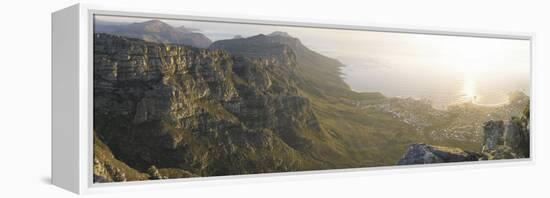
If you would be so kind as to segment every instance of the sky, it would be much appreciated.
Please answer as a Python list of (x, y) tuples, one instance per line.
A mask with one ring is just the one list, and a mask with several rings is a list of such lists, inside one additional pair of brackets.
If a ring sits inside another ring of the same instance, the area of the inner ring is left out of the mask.
[[(275, 31), (284, 31), (297, 38), (307, 47), (329, 57), (335, 58), (347, 66), (342, 69), (344, 79), (356, 91), (377, 91), (389, 96), (396, 96), (422, 98), (426, 98), (443, 105), (459, 101), (470, 101), (482, 104), (495, 104), (505, 102), (507, 93), (518, 90), (529, 94), (530, 70), (530, 41), (524, 40), (421, 34), (365, 31), (265, 25), (175, 20), (166, 20), (161, 20), (175, 27), (183, 26), (196, 29), (212, 40), (230, 39), (237, 35), (247, 37), (262, 34), (268, 34)], [(96, 20), (125, 23), (140, 22), (151, 20), (151, 18), (137, 18), (102, 16), (97, 16)]]

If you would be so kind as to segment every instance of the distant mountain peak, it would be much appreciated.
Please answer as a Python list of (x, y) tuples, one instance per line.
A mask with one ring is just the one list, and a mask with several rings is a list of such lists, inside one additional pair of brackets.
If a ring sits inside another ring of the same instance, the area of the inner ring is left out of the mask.
[(247, 40), (259, 42), (265, 42), (282, 44), (287, 45), (298, 46), (302, 46), (302, 45), (299, 39), (291, 36), (288, 33), (280, 31), (275, 31), (275, 32), (265, 35), (267, 34), (260, 34), (250, 37), (246, 38)]
[(193, 28), (187, 27), (186, 27), (182, 25), (183, 26), (180, 26), (176, 28), (175, 29), (184, 33), (191, 33), (200, 32), (200, 29)]
[(277, 31), (273, 32), (267, 36), (278, 36), (285, 37), (294, 38), (287, 33), (287, 32), (280, 31)]
[(159, 23), (163, 24), (165, 23), (158, 19), (152, 19), (154, 20), (144, 21), (146, 22), (142, 22), (140, 23), (149, 24), (147, 23), (156, 24), (154, 23), (158, 24)]
[(147, 21), (125, 24), (118, 24), (110, 25), (96, 24), (96, 32), (110, 33), (111, 34), (141, 39), (151, 42), (162, 43), (169, 43), (189, 45), (200, 48), (207, 48), (212, 42), (209, 38), (199, 32), (200, 30), (192, 28), (188, 28), (183, 26), (175, 27), (161, 20), (156, 19)]
[(151, 20), (142, 22), (137, 22), (133, 24), (140, 24), (146, 26), (154, 25), (161, 26), (170, 26), (170, 25), (160, 20), (156, 19), (155, 20)]
[(183, 25), (180, 26), (175, 28), (178, 29), (183, 29), (188, 30), (186, 29), (188, 28)]
[(169, 30), (173, 28), (168, 24), (159, 20), (148, 20), (150, 21), (139, 22), (130, 24), (130, 27), (137, 29), (141, 29), (145, 31), (155, 32), (159, 32)]

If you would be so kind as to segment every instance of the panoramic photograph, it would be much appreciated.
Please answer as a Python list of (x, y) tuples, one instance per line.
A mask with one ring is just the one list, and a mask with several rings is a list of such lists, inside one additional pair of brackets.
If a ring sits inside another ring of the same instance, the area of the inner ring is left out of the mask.
[(103, 183), (201, 177), (391, 166), (399, 167), (412, 165), (530, 158), (530, 120), (531, 40), (358, 30), (226, 22), (94, 15), (93, 34), (93, 183)]

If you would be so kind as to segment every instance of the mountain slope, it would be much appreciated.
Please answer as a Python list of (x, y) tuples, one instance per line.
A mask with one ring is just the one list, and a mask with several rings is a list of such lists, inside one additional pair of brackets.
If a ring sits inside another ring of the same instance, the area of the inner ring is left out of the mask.
[(297, 39), (283, 32), (275, 32), (268, 35), (259, 35), (247, 38), (216, 41), (208, 49), (222, 49), (231, 53), (247, 57), (264, 59), (271, 58), (278, 60), (288, 56), (295, 57), (297, 85), (299, 93), (310, 100), (313, 110), (320, 121), (321, 129), (330, 135), (330, 140), (341, 152), (344, 158), (353, 161), (354, 166), (374, 166), (391, 164), (400, 157), (401, 152), (406, 148), (407, 144), (423, 138), (418, 134), (409, 132), (414, 130), (410, 125), (392, 117), (391, 114), (370, 109), (357, 108), (369, 104), (379, 104), (387, 99), (379, 93), (360, 93), (352, 91), (340, 76), (340, 69), (343, 65), (335, 59), (326, 57), (307, 48)]
[(298, 39), (291, 36), (284, 32), (274, 32), (266, 36), (262, 34), (247, 38), (235, 39), (216, 41), (208, 49), (222, 49), (234, 54), (257, 58), (278, 58), (282, 57), (284, 53), (289, 52), (293, 53), (296, 58), (297, 67), (300, 76), (304, 78), (303, 87), (308, 91), (320, 95), (339, 96), (353, 94), (350, 90), (349, 86), (342, 80), (340, 69), (344, 65), (337, 60), (324, 56), (305, 47)]
[(321, 127), (309, 100), (301, 95), (296, 85), (294, 57), (286, 55), (285, 65), (274, 59), (258, 60), (232, 56), (220, 50), (200, 50), (182, 46), (159, 44), (104, 34), (95, 34), (94, 65), (94, 128), (98, 136), (112, 151), (117, 158), (142, 173), (151, 167), (181, 169), (200, 176), (307, 170), (352, 166), (351, 162), (343, 156)]
[(201, 33), (192, 32), (194, 31), (181, 26), (176, 28), (171, 26), (170, 25), (159, 20), (152, 20), (143, 22), (127, 24), (111, 23), (99, 21), (95, 23), (95, 33), (108, 33), (123, 36), (142, 39), (146, 41), (161, 43), (166, 43), (181, 44), (201, 48), (206, 48), (213, 42)]

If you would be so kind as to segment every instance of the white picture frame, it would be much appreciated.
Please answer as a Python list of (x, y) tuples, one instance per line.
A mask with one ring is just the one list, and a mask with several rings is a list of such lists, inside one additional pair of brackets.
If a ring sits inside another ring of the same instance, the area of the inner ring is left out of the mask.
[[(534, 164), (534, 145), (535, 129), (531, 129), (531, 158), (523, 159), (435, 164), (425, 165), (379, 167), (280, 173), (271, 173), (251, 175), (225, 176), (116, 183), (104, 184), (94, 184), (92, 178), (93, 112), (93, 80), (92, 76), (93, 70), (93, 16), (97, 14), (119, 16), (150, 17), (168, 19), (181, 19), (222, 22), (277, 25), (374, 31), (478, 37), (529, 40), (531, 44), (531, 77), (532, 75), (535, 34), (433, 28), (424, 28), (408, 26), (401, 27), (378, 25), (372, 26), (339, 24), (329, 24), (309, 19), (286, 19), (282, 17), (277, 19), (242, 15), (238, 16), (226, 16), (218, 14), (212, 14), (159, 10), (138, 10), (123, 8), (107, 8), (95, 5), (78, 4), (52, 13), (52, 184), (75, 193), (82, 194), (131, 190), (220, 185), (235, 183), (247, 183), (281, 181), (292, 179), (315, 179), (357, 175), (392, 174), (413, 171), (429, 171), (433, 169), (451, 170), (455, 169)], [(531, 108), (536, 109), (536, 97), (531, 97)], [(531, 124), (535, 121), (531, 110)], [(532, 96), (536, 94), (531, 86), (531, 92)], [(291, 22), (296, 20), (304, 22)]]

